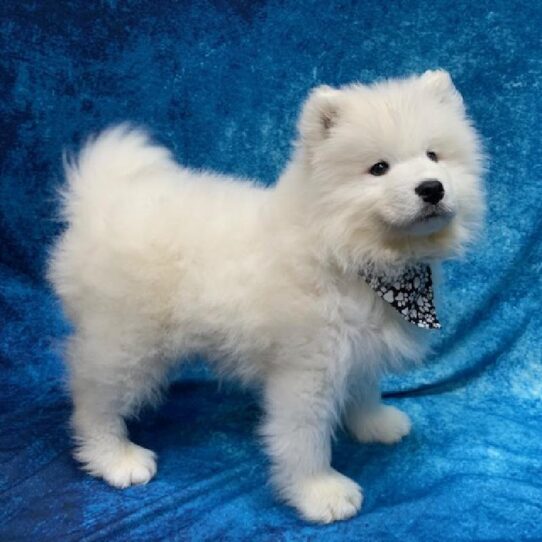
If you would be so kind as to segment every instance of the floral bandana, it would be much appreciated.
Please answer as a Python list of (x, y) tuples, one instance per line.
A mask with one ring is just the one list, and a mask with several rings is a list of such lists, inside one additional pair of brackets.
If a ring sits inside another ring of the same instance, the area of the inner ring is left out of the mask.
[(394, 277), (369, 273), (360, 272), (360, 274), (374, 291), (394, 308), (407, 321), (425, 329), (436, 329), (441, 328), (433, 301), (434, 297), (432, 281), (432, 275), (430, 266), (426, 264), (418, 264), (405, 269), (401, 275)]

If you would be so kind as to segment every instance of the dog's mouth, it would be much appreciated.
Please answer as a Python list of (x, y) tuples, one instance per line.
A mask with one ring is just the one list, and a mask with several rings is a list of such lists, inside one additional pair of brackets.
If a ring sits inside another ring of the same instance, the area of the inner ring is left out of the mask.
[(451, 209), (442, 205), (431, 205), (422, 209), (422, 210), (409, 224), (405, 224), (405, 231), (417, 235), (425, 235), (437, 232), (447, 226), (454, 217), (456, 213)]
[(448, 208), (441, 205), (431, 205), (421, 211), (412, 223), (422, 223), (430, 221), (430, 220), (439, 218), (444, 219), (452, 219), (454, 214), (452, 210)]
[(388, 222), (389, 226), (398, 233), (418, 235), (428, 235), (436, 232), (448, 225), (455, 215), (455, 210), (441, 204), (436, 205), (428, 205), (422, 208), (414, 217), (407, 220), (400, 221)]

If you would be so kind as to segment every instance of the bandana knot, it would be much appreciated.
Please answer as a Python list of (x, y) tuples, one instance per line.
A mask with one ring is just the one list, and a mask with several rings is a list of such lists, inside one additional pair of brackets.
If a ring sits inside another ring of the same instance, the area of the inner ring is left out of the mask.
[(431, 268), (428, 264), (417, 264), (406, 268), (400, 275), (392, 276), (381, 275), (373, 272), (364, 272), (360, 271), (360, 275), (376, 293), (380, 297), (389, 304), (407, 321), (419, 327), (427, 329), (441, 329), (434, 304), (434, 297)]

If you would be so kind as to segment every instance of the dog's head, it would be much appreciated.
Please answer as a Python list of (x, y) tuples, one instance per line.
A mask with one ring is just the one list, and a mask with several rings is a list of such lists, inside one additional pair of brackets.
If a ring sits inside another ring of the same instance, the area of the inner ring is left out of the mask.
[(316, 88), (305, 103), (299, 123), (300, 140), (299, 147), (308, 171), (307, 185), (303, 189), (309, 204), (312, 226), (318, 229), (324, 248), (334, 254), (341, 265), (351, 267), (371, 262), (375, 264), (396, 264), (406, 261), (440, 259), (457, 253), (472, 236), (483, 215), (483, 195), (480, 182), (482, 158), (478, 137), (467, 117), (462, 99), (447, 72), (439, 70), (403, 80), (391, 80), (367, 86), (357, 84), (336, 89), (326, 86)]

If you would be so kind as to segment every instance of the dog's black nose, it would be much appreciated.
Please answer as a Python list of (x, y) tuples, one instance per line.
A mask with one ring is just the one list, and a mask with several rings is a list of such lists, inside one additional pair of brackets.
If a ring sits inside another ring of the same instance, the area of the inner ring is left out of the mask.
[(435, 204), (439, 202), (444, 196), (445, 191), (443, 186), (441, 182), (435, 179), (427, 179), (420, 183), (415, 189), (416, 194), (421, 197), (423, 201), (428, 203)]

